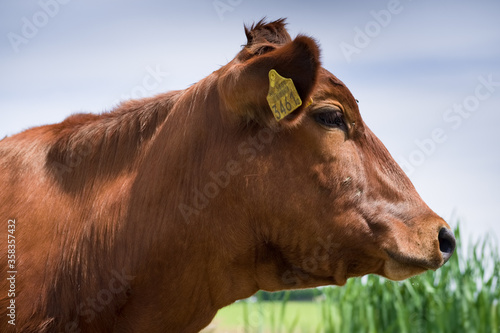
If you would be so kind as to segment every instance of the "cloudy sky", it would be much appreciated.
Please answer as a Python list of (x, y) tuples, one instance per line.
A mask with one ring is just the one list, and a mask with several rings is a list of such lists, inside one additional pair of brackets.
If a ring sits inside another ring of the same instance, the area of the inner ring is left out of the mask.
[(163, 1), (31, 0), (21, 1), (8, 0), (0, 2), (0, 138), (33, 126), (61, 121), (74, 112), (102, 112), (110, 110), (121, 100), (187, 87), (231, 60), (245, 42), (243, 27), (266, 16), (270, 19), (287, 17), (291, 34), (304, 33), (315, 37), (321, 45), (323, 65), (345, 82), (358, 100), (364, 120), (381, 139), (408, 174), (425, 201), (454, 227), (459, 219), (467, 236), (479, 237), (488, 233), (500, 234), (500, 109), (500, 1), (443, 0), (337, 1), (219, 0)]

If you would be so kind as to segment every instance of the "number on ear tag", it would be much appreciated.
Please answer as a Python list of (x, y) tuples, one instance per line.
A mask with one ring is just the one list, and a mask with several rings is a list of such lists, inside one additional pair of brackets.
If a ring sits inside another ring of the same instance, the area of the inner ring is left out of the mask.
[(267, 100), (276, 120), (279, 121), (302, 105), (302, 102), (291, 78), (285, 78), (281, 76), (272, 68), (269, 72), (269, 89), (267, 97)]

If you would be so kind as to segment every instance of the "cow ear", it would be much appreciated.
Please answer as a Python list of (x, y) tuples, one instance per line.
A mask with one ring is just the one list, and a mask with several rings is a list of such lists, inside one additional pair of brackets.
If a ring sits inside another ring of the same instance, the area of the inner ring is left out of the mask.
[(310, 96), (316, 83), (320, 65), (320, 52), (317, 43), (310, 37), (300, 35), (292, 41), (281, 46), (271, 45), (272, 49), (260, 55), (255, 55), (243, 62), (234, 61), (225, 66), (222, 70), (218, 85), (218, 89), (223, 104), (229, 113), (249, 122), (255, 122), (268, 127), (278, 127), (298, 122), (311, 97)]

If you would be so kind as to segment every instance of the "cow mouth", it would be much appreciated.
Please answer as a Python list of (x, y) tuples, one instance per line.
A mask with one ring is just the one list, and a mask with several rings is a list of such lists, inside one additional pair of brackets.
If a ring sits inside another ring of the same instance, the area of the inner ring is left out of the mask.
[(433, 259), (433, 260), (424, 259), (406, 255), (400, 254), (395, 253), (390, 251), (386, 251), (390, 258), (398, 263), (398, 264), (410, 267), (419, 268), (423, 270), (435, 270), (441, 267), (443, 263), (443, 259), (437, 260)]

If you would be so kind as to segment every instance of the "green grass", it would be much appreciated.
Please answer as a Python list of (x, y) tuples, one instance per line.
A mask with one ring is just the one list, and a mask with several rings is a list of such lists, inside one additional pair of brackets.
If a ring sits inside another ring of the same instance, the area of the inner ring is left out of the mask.
[[(284, 303), (284, 302), (271, 301), (269, 302), (238, 302), (219, 311), (214, 321), (217, 327), (217, 332), (293, 332), (294, 327), (299, 333), (301, 328), (303, 328), (302, 332), (307, 332), (312, 322), (316, 323), (320, 323), (322, 319), (321, 310), (321, 304), (314, 302), (300, 302), (292, 301)], [(283, 304), (286, 304), (286, 309), (283, 318), (281, 316)]]
[(449, 333), (468, 332), (500, 333), (500, 259), (496, 242), (487, 237), (471, 245), (466, 253), (460, 246), (460, 233), (458, 227), (455, 231), (459, 245), (450, 262), (435, 272), (431, 271), (403, 282), (393, 282), (377, 276), (370, 275), (361, 279), (350, 279), (345, 286), (321, 288), (316, 292), (323, 297), (314, 302), (297, 302), (287, 300), (288, 292), (282, 301), (262, 301), (262, 294), (258, 293), (260, 300), (244, 300), (220, 310), (213, 323), (217, 326), (216, 332), (272, 333), (277, 332), (323, 332), (332, 333), (355, 332), (382, 332), (386, 333), (423, 332)]

